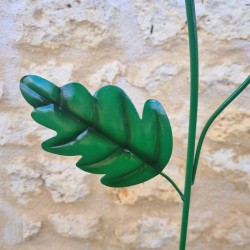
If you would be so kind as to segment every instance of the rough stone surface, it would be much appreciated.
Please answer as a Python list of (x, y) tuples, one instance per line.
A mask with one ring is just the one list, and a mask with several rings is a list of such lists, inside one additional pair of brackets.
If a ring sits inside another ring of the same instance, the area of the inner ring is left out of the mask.
[[(165, 108), (171, 123), (174, 137), (174, 148), (170, 163), (164, 170), (183, 191), (188, 129), (189, 99), (189, 54), (184, 1), (180, 0), (111, 0), (107, 1), (75, 0), (17, 0), (0, 1), (0, 61), (1, 65), (0, 86), (0, 248), (6, 250), (48, 249), (53, 250), (117, 250), (178, 249), (182, 202), (172, 186), (161, 175), (143, 184), (126, 188), (114, 189), (103, 186), (99, 181), (102, 176), (87, 174), (74, 166), (80, 156), (70, 157), (55, 155), (42, 151), (40, 143), (56, 133), (34, 122), (29, 115), (32, 109), (22, 98), (19, 88), (20, 77), (29, 74), (38, 74), (61, 86), (69, 82), (81, 82), (93, 93), (106, 84), (118, 86), (128, 94), (141, 115), (145, 101), (153, 98), (159, 100)], [(249, 233), (250, 177), (250, 92), (248, 87), (217, 119), (208, 132), (201, 155), (197, 178), (192, 193), (187, 249), (250, 250)], [(211, 113), (243, 82), (250, 72), (249, 40), (250, 9), (248, 0), (214, 1), (196, 0), (200, 58), (200, 78), (198, 120), (197, 128), (198, 136)]]
[(14, 197), (15, 196), (18, 200), (18, 202), (22, 204), (26, 204), (30, 199), (30, 195), (36, 195), (40, 193), (41, 191), (39, 187), (43, 184), (43, 181), (41, 177), (41, 173), (38, 172), (24, 166), (12, 166), (14, 167), (7, 170), (9, 174), (10, 178), (10, 189)]
[(26, 240), (24, 241), (29, 240), (33, 238), (38, 235), (41, 230), (42, 225), (41, 221), (34, 222), (26, 219), (26, 220), (23, 221), (23, 239)]
[(25, 75), (30, 74), (32, 71), (32, 74), (36, 75), (40, 75), (48, 78), (52, 80), (51, 81), (60, 86), (70, 82), (73, 68), (73, 64), (69, 63), (60, 63), (58, 66), (54, 60), (48, 60), (45, 65), (32, 63), (30, 64), (28, 69), (23, 69), (22, 74)]
[(1, 99), (3, 92), (3, 82), (1, 80), (0, 85), (0, 99)]
[(181, 1), (158, 1), (156, 2), (152, 0), (143, 1), (141, 0), (132, 0), (137, 13), (137, 20), (141, 30), (143, 34), (144, 39), (151, 41), (155, 45), (161, 45), (165, 43), (168, 39), (173, 38), (185, 27), (185, 12), (184, 3), (181, 3)]
[(177, 225), (169, 220), (157, 217), (142, 217), (137, 221), (128, 226), (124, 227), (124, 226), (117, 230), (116, 234), (118, 235), (118, 239), (125, 244), (139, 246), (142, 248), (156, 249), (165, 247), (163, 246), (172, 242), (178, 235), (178, 230)]
[(26, 44), (34, 46), (42, 46), (50, 48), (56, 48), (60, 46), (79, 47), (94, 47), (106, 40), (109, 36), (108, 23), (114, 14), (114, 9), (109, 4), (102, 1), (96, 1), (94, 4), (89, 1), (45, 1), (39, 2), (35, 5), (30, 1), (23, 1), (22, 6), (20, 6), (19, 11), (15, 18), (18, 35), (18, 42), (21, 44)]
[(84, 215), (82, 214), (77, 214), (79, 215), (72, 214), (64, 216), (59, 214), (52, 214), (49, 218), (49, 219), (57, 233), (65, 237), (71, 237), (83, 239), (88, 239), (94, 236), (98, 229), (98, 225), (100, 220), (100, 217), (94, 213), (85, 213)]
[[(248, 39), (250, 35), (250, 31), (249, 30), (248, 25), (250, 21), (249, 12), (249, 0), (240, 0), (228, 1), (224, 0), (219, 2), (207, 1), (200, 1), (203, 3), (199, 5), (200, 16), (199, 14), (200, 26), (210, 34), (214, 35), (216, 39), (224, 39), (228, 40), (235, 39)], [(224, 26), (227, 29), (223, 29)], [(217, 24), (220, 23), (220, 25)]]
[(145, 82), (145, 88), (150, 92), (156, 91), (162, 85), (168, 83), (172, 80), (173, 76), (177, 74), (177, 67), (174, 65), (169, 65), (163, 64), (165, 65), (161, 65), (156, 68), (146, 77)]
[(48, 188), (51, 193), (52, 197), (55, 202), (66, 202), (66, 203), (78, 201), (82, 200), (89, 192), (89, 190), (88, 186), (84, 182), (84, 178), (82, 174), (82, 173), (77, 174), (78, 169), (74, 168), (67, 168), (67, 169), (57, 172), (48, 172), (43, 175), (46, 187)]
[(212, 153), (208, 153), (204, 156), (209, 164), (217, 171), (222, 171), (226, 169), (233, 170), (238, 170), (250, 175), (250, 171), (249, 167), (250, 161), (250, 155), (246, 155), (237, 157), (236, 151), (235, 153), (233, 149), (221, 149)]
[(20, 215), (17, 210), (17, 209), (7, 202), (3, 200), (0, 199), (0, 210), (1, 214), (0, 227), (1, 228), (0, 241), (2, 246), (9, 245), (16, 245), (22, 242), (23, 240), (21, 233), (22, 227), (23, 225), (21, 217), (20, 219)]
[(226, 224), (217, 224), (215, 228), (212, 231), (212, 236), (216, 239), (222, 239), (227, 241), (231, 243), (229, 244), (240, 246), (249, 246), (250, 242), (249, 236), (250, 230), (250, 217), (245, 215), (245, 214), (244, 214), (239, 213), (235, 214), (230, 217), (224, 222)]
[(234, 145), (238, 146), (242, 148), (244, 147), (244, 152), (249, 152), (250, 148), (250, 147), (249, 143), (244, 141), (244, 135), (249, 134), (250, 128), (250, 112), (248, 111), (237, 112), (237, 109), (230, 107), (230, 110), (225, 111), (218, 119), (216, 123), (213, 127), (213, 129), (209, 134), (209, 139), (213, 140), (215, 142), (227, 143), (229, 146)]
[(28, 120), (23, 119), (23, 110), (15, 112), (10, 111), (7, 113), (2, 110), (0, 112), (1, 121), (0, 128), (1, 126), (1, 131), (5, 131), (0, 135), (0, 145), (7, 146), (5, 145), (13, 144), (22, 146), (26, 145), (30, 145), (34, 142), (34, 138), (31, 133), (32, 131), (36, 131), (36, 129), (40, 129), (38, 128), (40, 127), (33, 123), (31, 119), (26, 119)]
[(102, 86), (109, 84), (116, 84), (118, 83), (118, 79), (124, 75), (125, 71), (125, 65), (124, 65), (117, 61), (115, 61), (111, 63), (102, 67), (95, 73), (91, 75), (87, 78), (87, 82), (92, 88), (96, 89)]

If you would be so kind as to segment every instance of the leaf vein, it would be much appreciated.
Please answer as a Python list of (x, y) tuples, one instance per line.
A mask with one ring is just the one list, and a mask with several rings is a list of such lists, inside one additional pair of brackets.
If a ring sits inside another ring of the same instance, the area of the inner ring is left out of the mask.
[[(48, 99), (40, 95), (40, 97), (48, 104), (52, 104), (56, 106), (60, 111), (66, 113), (64, 114), (79, 122), (83, 123), (83, 126), (88, 126), (87, 130), (88, 129), (91, 129), (95, 131), (99, 136), (104, 138), (117, 145), (120, 149), (122, 152), (124, 149), (124, 145), (122, 145), (116, 140), (108, 135), (103, 131), (98, 128), (97, 125), (93, 124), (94, 122), (89, 122), (84, 119), (75, 113), (69, 110), (63, 105), (62, 106), (62, 101), (61, 101), (63, 97), (61, 95), (62, 92), (60, 87), (60, 100), (57, 100), (57, 102), (53, 101), (55, 100)], [(149, 166), (153, 169), (157, 169), (154, 166), (157, 160), (157, 156), (160, 152), (159, 144), (157, 139), (157, 142), (156, 147), (153, 159), (151, 162), (147, 162), (145, 158), (145, 157), (138, 152), (134, 153), (130, 148), (130, 145), (127, 145), (126, 150), (127, 150), (134, 155), (143, 162)], [(98, 120), (98, 112), (97, 103), (95, 102), (99, 101), (95, 98), (93, 98), (93, 109), (95, 123), (97, 124)], [(127, 114), (125, 118), (127, 123), (129, 123), (128, 122)], [(157, 115), (156, 111), (155, 115), (158, 122), (159, 123)], [(130, 133), (128, 125), (127, 126), (127, 131)], [(124, 102), (124, 98), (121, 98), (123, 102)], [(127, 108), (123, 108), (126, 113), (125, 109)], [(39, 106), (42, 107), (43, 105)], [(127, 136), (130, 137), (130, 135)], [(158, 125), (157, 128), (159, 127)]]
[(160, 151), (160, 146), (161, 134), (161, 130), (159, 118), (156, 111), (154, 109), (154, 118), (156, 121), (156, 141), (155, 150), (153, 155), (151, 164), (154, 165), (156, 164), (158, 157), (159, 159)]
[(125, 102), (125, 97), (123, 93), (122, 92), (120, 96), (121, 101), (121, 105), (122, 115), (123, 113), (122, 117), (124, 126), (125, 134), (125, 145), (123, 145), (127, 148), (130, 142), (131, 136), (131, 129), (129, 125), (128, 115), (127, 108)]

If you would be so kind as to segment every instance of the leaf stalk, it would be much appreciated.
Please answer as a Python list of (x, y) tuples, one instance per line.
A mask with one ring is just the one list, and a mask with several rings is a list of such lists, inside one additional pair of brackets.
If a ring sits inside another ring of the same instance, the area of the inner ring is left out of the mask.
[(161, 175), (170, 182), (172, 186), (173, 186), (180, 196), (183, 202), (184, 200), (184, 195), (183, 194), (176, 184), (169, 176), (162, 172), (159, 174)]

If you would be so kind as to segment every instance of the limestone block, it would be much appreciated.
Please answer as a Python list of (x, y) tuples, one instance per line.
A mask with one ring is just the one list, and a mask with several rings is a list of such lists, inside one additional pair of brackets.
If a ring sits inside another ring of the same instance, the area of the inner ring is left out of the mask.
[(62, 46), (67, 46), (81, 48), (94, 47), (104, 41), (110, 36), (108, 27), (107, 25), (114, 14), (115, 10), (112, 6), (106, 2), (100, 0), (95, 2), (87, 0), (79, 1), (55, 1), (57, 0), (49, 1), (49, 0), (34, 2), (31, 0), (25, 3), (20, 9), (15, 19), (18, 35), (18, 44), (28, 44), (34, 46), (41, 46), (49, 48), (56, 48)]
[(224, 240), (229, 241), (230, 245), (237, 246), (249, 246), (250, 242), (250, 237), (249, 239), (250, 231), (250, 217), (245, 214), (239, 213), (238, 214), (234, 214), (229, 217), (221, 223), (216, 224), (215, 228), (212, 231), (212, 235), (215, 239), (220, 240)]
[(59, 234), (65, 237), (70, 237), (74, 238), (87, 239), (93, 238), (96, 234), (98, 230), (100, 218), (95, 212), (86, 212), (86, 210), (81, 214), (74, 214), (64, 215), (66, 216), (59, 214), (52, 214), (48, 217), (50, 222), (53, 226), (55, 231)]
[(165, 44), (167, 40), (175, 37), (185, 26), (185, 9), (184, 2), (180, 1), (157, 1), (149, 0), (145, 1), (141, 0), (132, 0), (132, 2), (136, 11), (138, 24), (143, 34), (144, 39), (150, 41), (154, 45), (161, 45)]
[(22, 231), (22, 227), (23, 225), (21, 216), (16, 207), (1, 199), (1, 196), (0, 198), (0, 212), (1, 216), (0, 223), (0, 227), (1, 231), (0, 236), (1, 248), (5, 246), (17, 245), (23, 241), (22, 235), (20, 232)]
[(237, 108), (238, 107), (229, 107), (231, 108), (227, 110), (220, 115), (216, 121), (208, 135), (209, 139), (210, 139), (216, 142), (223, 142), (228, 144), (226, 145), (238, 143), (235, 145), (238, 146), (244, 147), (244, 150), (249, 150), (249, 140), (248, 136), (250, 129), (250, 112), (239, 112)]
[[(47, 152), (43, 150), (39, 147), (36, 152), (39, 152), (39, 157), (35, 160), (41, 165), (45, 172), (44, 177), (45, 179), (47, 174), (45, 173), (51, 174), (60, 174), (65, 171), (68, 171), (69, 167), (72, 171), (72, 173), (80, 175), (82, 178), (85, 172), (84, 172), (75, 166), (76, 162), (81, 158), (78, 156), (70, 156), (72, 157), (58, 155)], [(74, 172), (76, 171), (77, 173)]]
[(41, 230), (42, 225), (41, 221), (37, 221), (35, 222), (26, 218), (26, 219), (23, 220), (23, 237), (24, 241), (29, 240), (37, 236)]
[(250, 35), (249, 24), (250, 20), (249, 9), (249, 0), (234, 0), (230, 1), (224, 0), (219, 1), (201, 1), (199, 4), (199, 11), (197, 11), (198, 16), (199, 26), (210, 34), (216, 39), (223, 39), (227, 40), (236, 39), (248, 39)]
[(0, 100), (1, 100), (3, 92), (3, 83), (4, 82), (0, 81)]
[(228, 85), (233, 85), (234, 90), (240, 83), (244, 81), (249, 72), (247, 65), (239, 65), (232, 63), (228, 64), (224, 63), (226, 64), (211, 66), (206, 66), (202, 65), (201, 70), (202, 74), (200, 80), (204, 82), (205, 82), (205, 86), (207, 91), (209, 91), (209, 89), (212, 93), (213, 91), (212, 87), (216, 87), (218, 91), (223, 89), (221, 88), (227, 89), (231, 86)]
[(213, 215), (212, 211), (208, 210), (207, 211), (203, 211), (198, 214), (195, 215), (193, 219), (192, 216), (189, 221), (188, 234), (187, 242), (190, 242), (199, 241), (199, 237), (201, 237), (204, 232), (209, 231), (210, 228), (213, 227)]
[[(16, 112), (6, 112), (3, 110), (1, 110), (0, 115), (1, 122), (0, 125), (0, 129), (2, 132), (0, 138), (0, 145), (31, 145), (33, 144), (35, 139), (36, 139), (35, 132), (38, 128), (39, 127), (28, 115), (27, 117), (24, 113), (28, 111), (24, 109), (25, 110), (20, 110)], [(31, 108), (30, 111), (32, 110)]]
[(58, 86), (61, 86), (71, 81), (71, 77), (73, 68), (73, 64), (71, 63), (56, 63), (55, 59), (50, 59), (49, 61), (41, 65), (32, 63), (28, 65), (28, 69), (23, 68), (22, 70), (22, 74), (23, 76), (28, 74), (37, 75), (47, 79), (52, 82)]
[(134, 246), (142, 248), (153, 249), (163, 248), (163, 247), (172, 243), (178, 237), (179, 233), (177, 224), (169, 219), (165, 219), (158, 217), (143, 216), (138, 220), (133, 222), (128, 225), (121, 225), (117, 228), (116, 233), (117, 237), (122, 243), (127, 245)]
[(163, 64), (159, 66), (158, 66), (151, 72), (146, 76), (145, 81), (145, 88), (150, 92), (155, 92), (159, 87), (164, 85), (165, 84), (169, 84), (169, 82), (171, 82), (173, 78), (178, 72), (178, 70), (176, 66), (171, 64)]
[(5, 167), (10, 177), (9, 183), (10, 185), (10, 189), (11, 191), (13, 196), (17, 198), (17, 200), (19, 203), (24, 205), (28, 203), (32, 196), (33, 196), (41, 193), (40, 187), (43, 183), (42, 176), (41, 178), (41, 173), (30, 168), (25, 166), (22, 164), (16, 162), (15, 164), (11, 164), (6, 166)]
[(250, 161), (250, 156), (249, 154), (245, 155), (237, 155), (234, 151), (233, 149), (220, 149), (216, 151), (209, 153), (205, 153), (205, 156), (204, 156), (206, 160), (209, 164), (215, 171), (220, 172), (225, 170), (240, 171), (246, 174), (250, 177), (250, 167), (249, 169)]
[(157, 95), (162, 95), (162, 87), (163, 87), (167, 88), (168, 92), (171, 92), (171, 94), (170, 93), (165, 97), (168, 97), (172, 94), (172, 89), (174, 77), (177, 75), (180, 70), (180, 66), (169, 63), (160, 63), (160, 64), (156, 62), (149, 63), (145, 62), (147, 63), (142, 63), (135, 72), (134, 74), (133, 72), (133, 77), (130, 76), (128, 80), (132, 83), (131, 84), (144, 89), (149, 93), (154, 96)]
[(62, 202), (68, 203), (73, 202), (79, 201), (83, 199), (88, 195), (89, 191), (88, 185), (84, 182), (84, 173), (75, 167), (71, 167), (73, 168), (62, 169), (61, 171), (55, 172), (46, 172), (43, 176), (45, 184), (52, 196), (53, 201), (57, 203)]
[(110, 63), (105, 65), (99, 69), (94, 73), (87, 77), (87, 84), (88, 84), (93, 88), (97, 89), (102, 86), (110, 84), (117, 84), (118, 78), (123, 76), (125, 72), (125, 65), (118, 61), (114, 61)]

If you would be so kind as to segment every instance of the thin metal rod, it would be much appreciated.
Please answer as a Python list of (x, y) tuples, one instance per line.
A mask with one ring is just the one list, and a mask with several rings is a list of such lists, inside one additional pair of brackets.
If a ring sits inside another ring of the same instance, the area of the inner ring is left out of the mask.
[(197, 29), (196, 24), (195, 5), (194, 0), (185, 0), (188, 28), (189, 42), (190, 64), (190, 100), (189, 123), (188, 145), (187, 149), (186, 172), (185, 180), (184, 197), (184, 201), (182, 213), (182, 219), (180, 241), (179, 250), (185, 250), (186, 246), (187, 231), (188, 225), (189, 212), (191, 193), (192, 182), (193, 168), (193, 164), (195, 149), (196, 129), (197, 119), (198, 97), (199, 68), (198, 63), (198, 52)]
[(207, 132), (210, 126), (218, 116), (234, 99), (249, 85), (250, 81), (250, 76), (248, 76), (248, 78), (231, 94), (219, 107), (212, 115), (207, 122), (204, 127), (202, 131), (197, 145), (193, 167), (193, 175), (192, 182), (194, 185), (197, 170), (198, 166), (199, 159), (202, 146)]
[(175, 189), (179, 194), (182, 200), (184, 201), (184, 195), (183, 194), (176, 184), (170, 177), (165, 174), (166, 173), (161, 172), (160, 175), (161, 175), (170, 182)]

